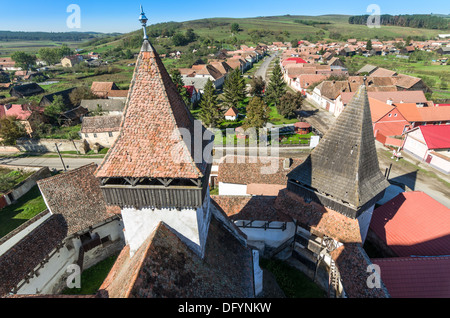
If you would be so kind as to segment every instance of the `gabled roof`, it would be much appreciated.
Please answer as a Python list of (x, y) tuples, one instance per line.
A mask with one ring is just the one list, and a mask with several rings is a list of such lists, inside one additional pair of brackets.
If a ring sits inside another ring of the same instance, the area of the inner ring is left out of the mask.
[(288, 178), (318, 192), (331, 197), (337, 202), (342, 202), (343, 205), (350, 205), (350, 209), (357, 210), (369, 203), (378, 195), (384, 191), (388, 184), (380, 170), (375, 145), (369, 102), (365, 85), (361, 86), (345, 109), (336, 120), (334, 124), (327, 132), (318, 145), (311, 153), (305, 161), (288, 174)]
[(53, 215), (61, 215), (67, 226), (67, 237), (79, 231), (82, 231), (107, 219), (114, 216), (116, 211), (112, 208), (106, 206), (103, 195), (100, 189), (100, 181), (93, 175), (98, 165), (94, 164), (90, 164), (85, 166), (56, 175), (52, 177), (40, 180), (37, 183), (49, 209)]
[(199, 122), (194, 135), (194, 120), (178, 92), (176, 87), (156, 51), (146, 39), (138, 57), (125, 109), (119, 137), (107, 154), (96, 173), (97, 177), (128, 177), (167, 178), (199, 178), (204, 176), (207, 164), (203, 155), (203, 145), (194, 144), (194, 138), (203, 139), (204, 128)]
[(428, 149), (445, 149), (450, 148), (450, 125), (428, 125), (424, 126), (418, 126), (424, 138), (427, 145)]
[(102, 116), (84, 117), (82, 122), (81, 133), (85, 134), (86, 133), (111, 132), (115, 132), (119, 131), (121, 122), (123, 117), (117, 114), (116, 116)]
[(406, 257), (384, 258), (371, 259), (372, 263), (379, 266), (381, 278), (392, 298), (450, 298), (450, 273), (448, 269), (450, 268), (450, 256), (442, 256), (440, 257)]
[(237, 116), (238, 114), (238, 110), (233, 106), (234, 107), (230, 107), (224, 115), (225, 116)]
[(370, 229), (399, 257), (415, 255), (429, 256), (444, 255), (450, 255), (450, 210), (446, 207), (423, 192), (415, 191), (401, 193), (375, 210), (370, 225)]
[(252, 251), (244, 246), (213, 216), (211, 220), (205, 251), (205, 257), (202, 259), (196, 254), (165, 224), (161, 222), (131, 258), (128, 244), (122, 251), (110, 272), (100, 288), (99, 293), (110, 298), (254, 298), (253, 284)]

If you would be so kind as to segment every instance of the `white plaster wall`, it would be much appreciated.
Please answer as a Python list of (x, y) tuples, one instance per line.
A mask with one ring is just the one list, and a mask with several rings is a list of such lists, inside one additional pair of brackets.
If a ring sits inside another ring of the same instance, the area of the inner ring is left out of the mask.
[[(286, 230), (282, 231), (283, 230), (269, 229), (269, 230), (250, 228), (244, 228), (239, 226), (245, 221), (236, 221), (235, 224), (239, 227), (241, 231), (247, 235), (247, 241), (263, 241), (268, 246), (275, 248), (279, 246), (283, 243), (288, 239), (294, 236), (296, 228), (294, 223), (292, 222), (287, 223)], [(271, 222), (271, 227), (279, 227), (283, 225), (283, 222)], [(262, 226), (267, 222), (263, 221), (254, 221), (253, 224), (255, 226)], [(245, 223), (249, 223), (246, 220)]]
[(403, 148), (413, 154), (419, 157), (420, 158), (424, 159), (428, 149), (427, 148), (426, 144), (422, 143), (418, 140), (411, 138), (415, 136), (408, 134), (405, 141), (404, 146)]
[(149, 208), (144, 208), (139, 210), (134, 208), (123, 208), (121, 212), (125, 229), (125, 237), (126, 243), (130, 245), (130, 254), (133, 255), (139, 248), (142, 244), (156, 228), (158, 224), (162, 221), (174, 230), (180, 234), (179, 236), (190, 248), (203, 257), (208, 228), (211, 215), (209, 207), (210, 201), (209, 191), (208, 189), (203, 206), (197, 209), (184, 209), (179, 211), (175, 209), (157, 209), (153, 210)]
[(75, 263), (78, 257), (78, 250), (74, 248), (70, 250), (63, 246), (57, 253), (52, 256), (46, 264), (38, 269), (38, 274), (31, 278), (28, 283), (19, 288), (17, 294), (53, 294), (58, 291), (58, 288), (61, 284), (62, 277), (68, 274), (67, 271), (68, 266)]
[(432, 159), (430, 163), (430, 165), (442, 171), (447, 174), (450, 173), (450, 161), (448, 161), (444, 159), (432, 154)]
[(263, 289), (263, 272), (259, 265), (259, 254), (258, 250), (252, 250), (253, 260), (253, 266), (254, 280), (255, 296), (257, 296), (262, 293)]
[(247, 192), (247, 185), (243, 184), (235, 184), (229, 183), (219, 182), (219, 195), (248, 195)]
[(35, 222), (34, 222), (18, 233), (2, 244), (0, 246), (0, 256), (4, 254), (6, 252), (26, 236), (43, 223), (51, 216), (51, 212), (47, 212), (45, 215)]
[(362, 213), (357, 219), (359, 224), (360, 229), (360, 233), (362, 241), (363, 245), (367, 236), (368, 229), (370, 224), (374, 209), (374, 205), (373, 205)]

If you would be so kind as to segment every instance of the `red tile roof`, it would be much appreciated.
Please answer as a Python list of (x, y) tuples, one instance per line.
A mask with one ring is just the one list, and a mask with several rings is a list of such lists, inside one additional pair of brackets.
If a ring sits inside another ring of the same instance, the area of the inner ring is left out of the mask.
[(450, 256), (444, 256), (442, 257), (401, 257), (395, 258), (373, 259), (370, 261), (380, 267), (380, 275), (382, 280), (386, 286), (392, 298), (450, 298), (450, 273), (448, 269), (450, 268)]
[[(97, 177), (124, 177), (177, 178), (201, 178), (206, 170), (206, 163), (203, 157), (203, 148), (197, 146), (193, 141), (193, 137), (203, 138), (204, 129), (200, 124), (194, 136), (194, 119), (177, 91), (176, 87), (158, 55), (149, 42), (145, 41), (138, 58), (130, 89), (129, 96), (124, 111), (124, 119), (122, 123), (119, 137), (104, 159), (97, 172)], [(191, 136), (183, 136), (182, 133), (187, 133)]]
[(370, 228), (395, 254), (401, 257), (413, 255), (432, 256), (450, 254), (450, 210), (446, 207), (423, 192), (414, 191), (412, 192), (403, 192), (375, 210), (371, 221)]

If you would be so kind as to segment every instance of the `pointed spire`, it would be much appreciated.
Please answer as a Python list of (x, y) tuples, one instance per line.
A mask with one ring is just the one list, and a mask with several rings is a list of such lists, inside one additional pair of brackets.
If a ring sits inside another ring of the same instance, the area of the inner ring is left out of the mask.
[(139, 17), (139, 21), (141, 22), (143, 28), (144, 36), (143, 40), (148, 40), (148, 38), (146, 30), (146, 24), (148, 20), (143, 10), (143, 6), (142, 5), (140, 6), (141, 12), (141, 13)]
[(350, 102), (317, 146), (306, 160), (289, 174), (288, 188), (296, 190), (300, 187), (312, 200), (318, 201), (348, 216), (357, 217), (360, 212), (372, 204), (384, 191), (388, 184), (380, 170), (374, 138), (369, 102), (365, 85), (361, 85)]
[[(144, 39), (141, 51), (138, 57), (125, 108), (119, 136), (100, 166), (96, 174), (98, 178), (129, 178), (191, 178), (196, 179), (204, 176), (208, 165), (202, 155), (207, 142), (202, 140), (204, 129), (200, 124), (196, 124), (156, 51), (147, 39)], [(140, 20), (144, 27), (146, 19), (142, 11)], [(202, 141), (194, 141), (194, 137)]]

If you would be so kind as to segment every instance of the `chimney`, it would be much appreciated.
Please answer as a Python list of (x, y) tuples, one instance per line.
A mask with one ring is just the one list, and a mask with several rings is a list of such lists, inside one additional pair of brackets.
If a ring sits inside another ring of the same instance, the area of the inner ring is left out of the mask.
[(389, 98), (386, 103), (386, 104), (391, 105), (393, 104), (393, 100), (390, 98)]

